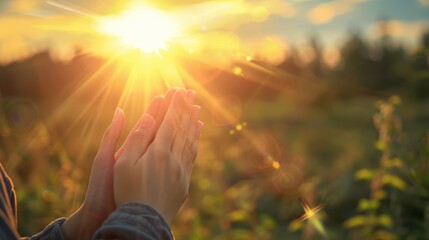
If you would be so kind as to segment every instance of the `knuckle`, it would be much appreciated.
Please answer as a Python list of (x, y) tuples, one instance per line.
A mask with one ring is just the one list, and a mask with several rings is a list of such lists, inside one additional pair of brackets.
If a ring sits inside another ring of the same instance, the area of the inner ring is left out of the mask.
[(196, 158), (198, 153), (198, 144), (194, 143), (193, 143), (191, 148), (190, 151), (191, 157), (193, 162), (194, 161), (195, 161)]
[(142, 131), (135, 131), (135, 132), (131, 134), (130, 139), (130, 141), (137, 142), (135, 141), (140, 141), (146, 137), (146, 133)]
[(186, 140), (185, 146), (187, 150), (188, 151), (192, 153), (194, 147), (192, 146), (194, 145), (192, 139), (188, 137)]
[(171, 158), (172, 156), (170, 149), (165, 146), (160, 144), (156, 144), (153, 149), (155, 155), (161, 160), (166, 160)]
[(170, 169), (172, 175), (175, 180), (180, 181), (184, 178), (185, 172), (182, 166), (176, 161), (170, 161), (171, 164)]

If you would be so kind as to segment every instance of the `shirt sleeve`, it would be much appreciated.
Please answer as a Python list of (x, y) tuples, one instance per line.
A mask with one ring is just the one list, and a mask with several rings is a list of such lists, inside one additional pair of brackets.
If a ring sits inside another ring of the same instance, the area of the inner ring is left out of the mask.
[(0, 239), (17, 239), (19, 235), (16, 229), (16, 204), (15, 193), (13, 188), (13, 184), (11, 180), (6, 173), (1, 163), (0, 164)]
[(25, 240), (23, 239), (30, 240), (65, 240), (61, 228), (62, 223), (65, 221), (65, 218), (60, 218), (49, 224), (44, 230), (37, 234), (29, 238), (21, 238), (21, 240)]
[(65, 240), (62, 233), (61, 228), (61, 224), (65, 221), (64, 217), (53, 222), (49, 225), (41, 232), (29, 238), (20, 238), (16, 228), (16, 203), (15, 192), (13, 187), (13, 183), (6, 173), (3, 167), (0, 162), (0, 239), (6, 239), (10, 240), (19, 239), (42, 240)]
[(168, 225), (162, 216), (153, 208), (145, 204), (136, 202), (130, 202), (121, 205), (114, 211), (96, 232), (92, 240), (128, 239), (161, 240), (174, 240), (173, 236)]
[[(167, 223), (161, 215), (153, 208), (145, 204), (136, 202), (130, 202), (122, 205), (115, 210), (95, 233), (92, 240), (109, 240), (113, 239), (118, 240), (132, 239), (157, 240), (173, 240), (174, 238)], [(21, 240), (65, 240), (61, 228), (62, 223), (65, 221), (65, 218), (60, 218), (50, 224), (41, 232), (29, 238), (21, 238)]]

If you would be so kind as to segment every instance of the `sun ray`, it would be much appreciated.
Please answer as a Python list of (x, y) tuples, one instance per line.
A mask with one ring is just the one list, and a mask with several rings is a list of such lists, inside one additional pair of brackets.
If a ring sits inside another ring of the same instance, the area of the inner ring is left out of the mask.
[(97, 69), (95, 73), (90, 76), (87, 80), (83, 81), (82, 85), (81, 85), (62, 103), (62, 107), (56, 110), (56, 112), (50, 118), (48, 122), (48, 124), (52, 125), (53, 124), (63, 117), (66, 112), (69, 111), (70, 105), (74, 103), (72, 102), (79, 97), (77, 96), (86, 88), (96, 80), (105, 71), (110, 67), (111, 67), (116, 59), (115, 57), (110, 59), (99, 68)]
[[(105, 103), (111, 95), (111, 92), (113, 89), (117, 74), (119, 74), (120, 70), (118, 67), (111, 78), (104, 84), (102, 88), (99, 92), (102, 96), (101, 95), (100, 103), (98, 109), (94, 112), (95, 114), (93, 118), (89, 119), (85, 122), (84, 127), (81, 131), (82, 139), (85, 139), (83, 148), (79, 155), (78, 154), (77, 162), (85, 161), (91, 141), (94, 141), (93, 137), (95, 131), (100, 129), (99, 120), (101, 120), (101, 114), (105, 112)], [(92, 104), (88, 104), (87, 108), (93, 107)], [(93, 98), (95, 99), (99, 97)]]
[[(217, 103), (217, 99), (210, 94), (209, 91), (199, 84), (198, 83), (189, 73), (185, 71), (181, 71), (182, 74), (189, 84), (191, 88), (195, 89), (199, 94), (201, 96), (200, 98), (202, 102), (203, 102), (205, 106), (213, 106)], [(227, 122), (233, 122), (234, 117), (233, 116), (230, 112), (222, 108), (217, 108), (216, 111), (225, 118)]]
[(47, 4), (60, 9), (70, 12), (78, 14), (84, 16), (92, 18), (96, 18), (96, 16), (97, 14), (87, 9), (83, 8), (79, 6), (66, 1), (59, 1), (49, 0), (45, 2)]
[[(109, 97), (114, 84), (115, 79), (116, 81), (116, 76), (120, 73), (122, 69), (121, 67), (117, 67), (114, 72), (110, 79), (104, 82), (104, 83), (101, 87), (90, 100), (75, 118), (75, 122), (70, 125), (64, 132), (64, 136), (66, 136), (72, 132), (80, 120), (82, 120), (84, 117), (95, 105), (94, 103), (102, 96), (105, 102), (108, 96)], [(101, 100), (101, 102), (100, 106), (104, 105)]]
[[(76, 102), (76, 99), (79, 99), (78, 95), (83, 92), (85, 88), (89, 86), (91, 82), (96, 80), (96, 79), (103, 71), (107, 69), (108, 66), (112, 64), (113, 60), (103, 65), (102, 68), (99, 69), (87, 80), (70, 96), (65, 100), (61, 107), (56, 110), (47, 120), (46, 126), (53, 126), (60, 122), (63, 118), (65, 112), (69, 111)], [(77, 116), (71, 124), (69, 124), (62, 135), (65, 137), (69, 135), (73, 131), (75, 127), (79, 122), (89, 111), (93, 107), (95, 102), (103, 93), (106, 88), (115, 80), (114, 78), (121, 70), (121, 68), (115, 68), (113, 76), (111, 80), (105, 81), (101, 88), (95, 94), (89, 101), (85, 106), (85, 107), (78, 112)], [(85, 132), (84, 130), (81, 131)]]
[(135, 72), (133, 68), (131, 68), (131, 71), (130, 71), (124, 87), (122, 90), (121, 96), (117, 105), (123, 109), (125, 109), (127, 105), (132, 94), (132, 90), (135, 84), (134, 85), (135, 78), (134, 76)]

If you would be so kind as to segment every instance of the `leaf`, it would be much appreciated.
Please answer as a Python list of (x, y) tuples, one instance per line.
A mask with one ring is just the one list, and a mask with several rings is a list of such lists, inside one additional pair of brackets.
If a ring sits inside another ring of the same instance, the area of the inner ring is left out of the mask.
[(389, 99), (389, 102), (394, 105), (399, 105), (401, 102), (401, 98), (399, 96), (395, 95), (393, 97), (392, 95)]
[(367, 217), (362, 215), (358, 215), (353, 217), (352, 217), (347, 220), (346, 221), (344, 224), (345, 227), (348, 228), (352, 228), (359, 227), (365, 225), (367, 221)]
[(355, 179), (358, 180), (365, 180), (369, 181), (370, 180), (374, 177), (375, 173), (375, 171), (373, 170), (366, 169), (362, 169), (358, 171), (355, 175)]
[(359, 201), (358, 208), (359, 211), (369, 211), (376, 210), (379, 206), (379, 202), (376, 200), (363, 199)]
[(378, 191), (374, 194), (374, 198), (377, 200), (381, 200), (385, 198), (386, 198), (387, 194), (385, 191), (380, 190)]
[(232, 221), (242, 221), (246, 220), (247, 216), (247, 213), (245, 211), (241, 210), (237, 210), (232, 212), (229, 214), (229, 219)]
[(403, 191), (407, 186), (407, 184), (402, 179), (397, 176), (389, 174), (385, 174), (384, 176), (383, 174), (383, 178), (382, 180), (383, 184), (389, 185), (393, 187)]
[(379, 225), (383, 226), (387, 228), (392, 228), (393, 226), (393, 222), (390, 216), (386, 215), (387, 214), (383, 214), (378, 217), (378, 221)]
[(382, 152), (387, 150), (388, 148), (386, 144), (382, 141), (376, 141), (375, 144), (375, 148), (380, 151), (382, 151)]

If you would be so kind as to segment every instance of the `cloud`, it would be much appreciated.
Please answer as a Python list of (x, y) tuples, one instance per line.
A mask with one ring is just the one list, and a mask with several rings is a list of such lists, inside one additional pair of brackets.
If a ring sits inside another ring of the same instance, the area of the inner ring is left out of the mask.
[(429, 30), (429, 23), (425, 21), (419, 21), (407, 22), (395, 20), (389, 21), (379, 21), (373, 24), (368, 27), (368, 31), (369, 35), (378, 38), (385, 36), (390, 36), (391, 38), (401, 40), (402, 42), (414, 44), (416, 43), (423, 32)]
[(378, 37), (388, 35), (395, 37), (406, 36), (412, 36), (416, 37), (420, 35), (424, 31), (429, 27), (429, 23), (425, 22), (404, 22), (396, 20), (391, 21), (379, 21), (370, 26), (371, 32), (378, 36)]
[(331, 21), (336, 17), (344, 14), (352, 10), (354, 6), (361, 3), (367, 1), (365, 0), (334, 0), (334, 1), (327, 3), (325, 3), (318, 5), (309, 11), (308, 16), (308, 18), (312, 23), (317, 24), (322, 24), (327, 23)]
[(295, 16), (295, 8), (290, 4), (282, 0), (235, 0), (231, 1), (212, 1), (195, 4), (182, 9), (179, 13), (186, 22), (196, 25), (204, 26), (204, 28), (211, 29), (224, 29), (233, 30), (244, 24), (256, 22), (262, 22), (267, 20), (270, 16), (291, 17)]

